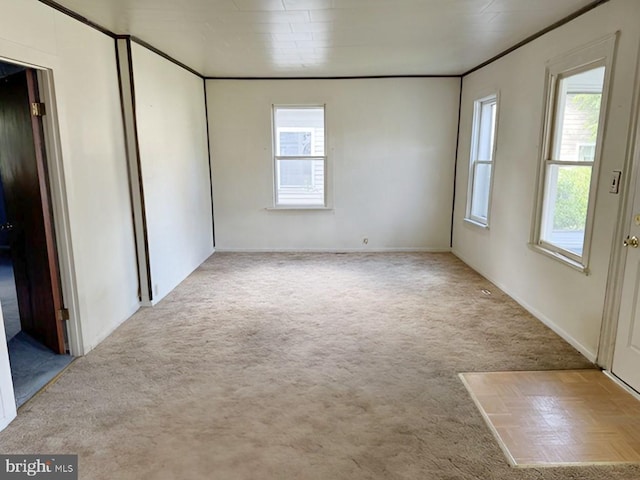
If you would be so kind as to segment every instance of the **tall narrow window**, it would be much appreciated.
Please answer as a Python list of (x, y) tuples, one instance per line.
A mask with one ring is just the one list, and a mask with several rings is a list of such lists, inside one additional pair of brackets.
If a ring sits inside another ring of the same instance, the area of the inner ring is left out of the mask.
[(324, 111), (324, 106), (274, 106), (273, 116), (274, 120), (274, 159), (275, 181), (275, 206), (310, 207), (325, 206), (325, 177), (326, 169)]
[(469, 188), (467, 207), (467, 219), (488, 227), (489, 216), (493, 163), (495, 148), (498, 100), (496, 94), (475, 101), (474, 108), (471, 153), (470, 159)]
[(589, 61), (588, 50), (575, 57), (575, 66), (571, 65), (572, 57), (548, 68), (548, 79), (549, 91), (547, 104), (537, 222), (534, 241), (537, 247), (581, 269), (586, 270), (593, 218), (594, 205), (597, 186), (597, 173), (606, 108), (606, 89), (608, 75), (610, 52), (613, 48), (613, 39), (609, 46), (605, 41)]

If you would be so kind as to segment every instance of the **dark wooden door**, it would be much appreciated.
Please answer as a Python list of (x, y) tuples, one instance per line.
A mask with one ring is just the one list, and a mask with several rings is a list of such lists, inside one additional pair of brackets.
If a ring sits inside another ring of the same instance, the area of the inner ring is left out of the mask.
[(11, 253), (13, 263), (21, 325), (24, 331), (58, 353), (65, 353), (62, 321), (58, 317), (62, 304), (59, 275), (44, 153), (41, 118), (32, 115), (31, 104), (38, 101), (35, 70), (26, 69), (0, 79), (0, 177), (3, 185)]

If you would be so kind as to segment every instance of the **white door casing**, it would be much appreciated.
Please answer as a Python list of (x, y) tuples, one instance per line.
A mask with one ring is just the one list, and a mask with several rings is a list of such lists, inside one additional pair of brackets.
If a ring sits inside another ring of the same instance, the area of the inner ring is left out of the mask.
[[(66, 306), (70, 312), (68, 336), (70, 353), (75, 356), (84, 355), (84, 348), (79, 313), (79, 305), (75, 272), (75, 265), (71, 243), (71, 235), (61, 150), (55, 94), (53, 87), (53, 71), (41, 69), (37, 72), (41, 98), (47, 106), (47, 115), (43, 116), (44, 139), (51, 192), (51, 198), (54, 215), (57, 250), (60, 266), (60, 273)], [(17, 411), (7, 345), (3, 317), (0, 309), (0, 431), (7, 427), (17, 416)], [(28, 67), (38, 69), (35, 65), (23, 64)], [(15, 60), (0, 59), (15, 64)]]

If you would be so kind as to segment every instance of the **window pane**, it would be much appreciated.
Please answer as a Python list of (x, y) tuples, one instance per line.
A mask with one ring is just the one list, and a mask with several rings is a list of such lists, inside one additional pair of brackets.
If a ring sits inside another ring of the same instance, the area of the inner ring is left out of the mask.
[(478, 150), (476, 160), (485, 161), (492, 161), (493, 151), (495, 136), (496, 104), (495, 100), (483, 102), (480, 107), (480, 114), (478, 130)]
[(489, 203), (489, 197), (491, 176), (492, 164), (478, 164), (476, 163), (474, 167), (474, 180), (472, 193), (471, 216), (481, 219), (486, 220), (488, 215)]
[(556, 121), (552, 155), (552, 159), (570, 161), (593, 161), (595, 154), (595, 147), (597, 138), (603, 86), (604, 82), (605, 67), (599, 67), (588, 71), (562, 78), (558, 82), (557, 101), (555, 116)]
[(280, 156), (290, 156), (311, 155), (312, 131), (306, 131), (292, 132), (290, 131), (279, 131), (280, 151)]
[(547, 169), (547, 176), (541, 236), (541, 240), (552, 244), (581, 256), (583, 252), (592, 169), (592, 165), (578, 166), (549, 165)]
[(324, 143), (324, 108), (287, 108), (277, 107), (275, 110), (276, 156), (324, 156), (325, 152)]
[(277, 160), (276, 164), (277, 172), (277, 197), (276, 202), (278, 205), (315, 206), (323, 206), (325, 202), (324, 197), (324, 160), (320, 159), (287, 159), (285, 160)]
[(312, 169), (312, 161), (302, 160), (291, 160), (287, 161), (279, 161), (280, 175), (280, 187), (307, 187), (311, 186), (313, 182)]
[(595, 144), (587, 144), (583, 145), (578, 145), (578, 161), (588, 161), (593, 162), (595, 159)]

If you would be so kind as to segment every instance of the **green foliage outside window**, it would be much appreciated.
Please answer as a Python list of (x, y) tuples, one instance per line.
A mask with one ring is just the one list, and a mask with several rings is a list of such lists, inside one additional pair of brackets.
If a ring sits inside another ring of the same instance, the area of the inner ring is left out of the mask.
[(589, 133), (591, 141), (595, 143), (597, 136), (602, 94), (586, 93), (573, 95), (572, 96), (571, 100), (573, 104), (584, 116), (584, 122), (583, 127), (585, 131)]
[(553, 226), (554, 230), (579, 231), (585, 229), (591, 176), (591, 168), (585, 167), (570, 167), (560, 169), (558, 173), (557, 188), (557, 193)]
[[(570, 167), (560, 169), (558, 173), (557, 188), (557, 193), (553, 226), (554, 230), (579, 231), (585, 229), (592, 169), (587, 167)], [(584, 114), (583, 129), (590, 134), (589, 141), (595, 143), (597, 138), (601, 99), (601, 94), (586, 93), (573, 95), (571, 101), (576, 108)]]

